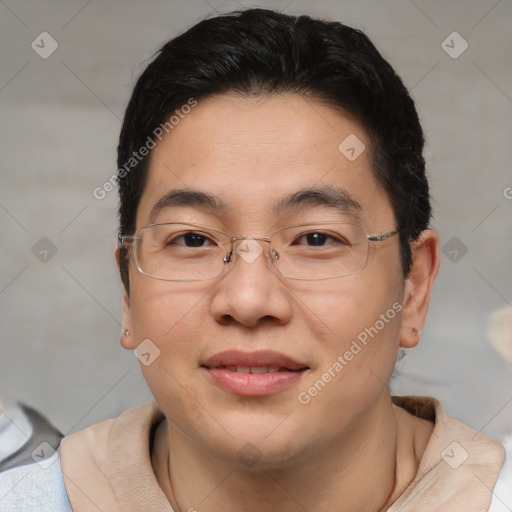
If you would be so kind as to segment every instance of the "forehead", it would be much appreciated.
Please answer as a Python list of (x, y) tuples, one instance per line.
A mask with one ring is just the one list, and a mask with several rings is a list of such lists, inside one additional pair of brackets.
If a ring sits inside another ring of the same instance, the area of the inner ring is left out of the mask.
[(223, 207), (211, 212), (217, 215), (232, 216), (238, 221), (269, 218), (280, 213), (278, 206), (295, 193), (309, 189), (336, 190), (360, 206), (360, 212), (368, 224), (378, 217), (393, 217), (388, 198), (376, 183), (371, 167), (368, 135), (360, 124), (337, 109), (314, 100), (293, 94), (275, 95), (264, 97), (244, 97), (231, 93), (198, 100), (197, 106), (179, 120), (152, 151), (147, 182), (138, 208), (137, 227), (148, 223), (155, 212), (155, 205), (165, 203), (165, 197), (177, 190), (204, 193), (215, 197)]

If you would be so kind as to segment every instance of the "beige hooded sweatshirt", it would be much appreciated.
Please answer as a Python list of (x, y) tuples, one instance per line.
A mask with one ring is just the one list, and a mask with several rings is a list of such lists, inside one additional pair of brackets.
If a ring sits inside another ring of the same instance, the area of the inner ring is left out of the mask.
[[(174, 512), (158, 484), (152, 468), (151, 459), (152, 438), (156, 427), (165, 417), (153, 401), (127, 410), (115, 419), (101, 422), (63, 439), (61, 446), (61, 465), (66, 489), (74, 512)], [(504, 449), (499, 443), (446, 416), (443, 408), (437, 400), (427, 397), (393, 397), (393, 403), (414, 415), (435, 422), (435, 427), (420, 463), (415, 477), (387, 512), (484, 512), (489, 509), (493, 490), (504, 462)]]

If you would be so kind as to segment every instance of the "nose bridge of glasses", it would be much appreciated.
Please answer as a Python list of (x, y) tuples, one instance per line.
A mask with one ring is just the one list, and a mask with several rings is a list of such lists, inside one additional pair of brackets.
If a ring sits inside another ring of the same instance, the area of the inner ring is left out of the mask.
[(259, 241), (263, 241), (269, 243), (272, 241), (268, 238), (264, 237), (258, 237), (246, 236), (244, 237), (231, 237), (231, 241), (234, 243), (239, 241), (250, 240)]
[(272, 243), (270, 239), (265, 237), (257, 237), (248, 236), (244, 237), (231, 237), (231, 249), (228, 254), (224, 259), (224, 263), (232, 262), (233, 251), (247, 263), (252, 263), (258, 258), (261, 253), (264, 253), (269, 261), (270, 263), (273, 259), (268, 250), (264, 249), (262, 243), (268, 244)]

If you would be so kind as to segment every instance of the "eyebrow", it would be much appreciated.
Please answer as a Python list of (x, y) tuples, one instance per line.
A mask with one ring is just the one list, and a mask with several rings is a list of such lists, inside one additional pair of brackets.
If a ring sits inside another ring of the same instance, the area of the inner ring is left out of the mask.
[[(320, 187), (304, 188), (286, 195), (278, 200), (273, 207), (274, 213), (278, 214), (304, 208), (326, 207), (332, 209), (341, 214), (351, 214), (357, 218), (362, 209), (361, 205), (347, 191), (331, 185)], [(224, 202), (218, 197), (214, 195), (195, 190), (174, 189), (158, 200), (150, 212), (150, 222), (154, 221), (157, 216), (163, 209), (175, 207), (194, 207), (218, 215), (223, 214), (230, 209), (228, 204)]]
[(157, 201), (151, 210), (150, 215), (150, 222), (153, 222), (156, 217), (163, 209), (175, 207), (193, 207), (201, 209), (205, 211), (217, 214), (225, 213), (229, 209), (227, 204), (222, 201), (221, 199), (214, 195), (194, 190), (172, 190)]
[(357, 217), (362, 210), (360, 203), (354, 199), (352, 195), (346, 190), (330, 185), (320, 187), (304, 188), (283, 197), (274, 205), (273, 211), (278, 214), (287, 211), (303, 208), (326, 207), (334, 210), (338, 213), (345, 214), (350, 214)]

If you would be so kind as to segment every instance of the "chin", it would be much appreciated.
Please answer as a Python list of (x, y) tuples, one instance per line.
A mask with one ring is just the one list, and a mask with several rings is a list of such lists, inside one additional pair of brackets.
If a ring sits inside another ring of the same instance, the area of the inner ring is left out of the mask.
[(308, 451), (306, 445), (302, 445), (298, 437), (286, 438), (282, 436), (276, 436), (274, 440), (270, 434), (270, 437), (250, 440), (231, 440), (228, 446), (216, 445), (215, 449), (217, 453), (218, 458), (225, 460), (226, 464), (239, 470), (244, 470), (252, 472), (257, 472), (275, 470), (281, 470), (291, 467), (295, 467), (303, 460), (307, 460), (308, 456)]

